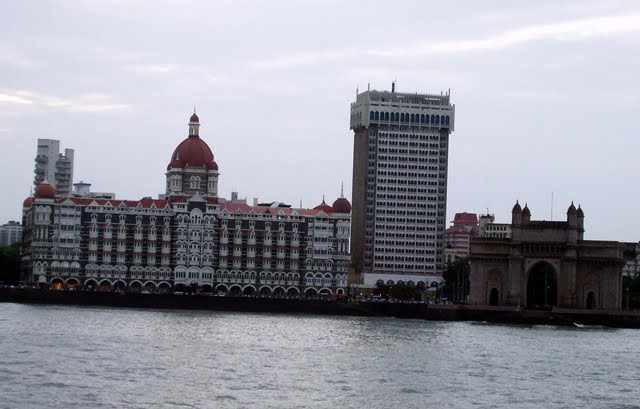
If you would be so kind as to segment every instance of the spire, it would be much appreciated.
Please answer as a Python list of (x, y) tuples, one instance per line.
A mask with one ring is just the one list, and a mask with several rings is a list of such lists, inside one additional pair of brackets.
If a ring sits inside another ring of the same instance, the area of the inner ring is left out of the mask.
[(341, 193), (340, 197), (343, 198), (344, 198), (344, 182), (342, 182), (341, 185)]

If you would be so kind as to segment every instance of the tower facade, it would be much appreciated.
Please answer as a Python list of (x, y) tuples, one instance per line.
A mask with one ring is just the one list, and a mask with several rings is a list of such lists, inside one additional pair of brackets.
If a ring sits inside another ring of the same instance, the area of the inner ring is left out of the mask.
[(70, 194), (72, 190), (73, 178), (74, 150), (67, 148), (63, 154), (60, 153), (60, 141), (51, 139), (38, 139), (37, 154), (35, 159), (34, 180), (34, 185), (36, 186), (46, 181), (52, 185), (56, 190), (58, 194), (65, 195)]
[(351, 104), (350, 127), (354, 132), (352, 236), (352, 261), (355, 274), (361, 285), (392, 284), (400, 281), (427, 284), (439, 281), (444, 265), (444, 232), (446, 224), (448, 154), (449, 135), (454, 129), (455, 108), (450, 102), (450, 95), (399, 93), (392, 91), (368, 91), (358, 94), (355, 102)]

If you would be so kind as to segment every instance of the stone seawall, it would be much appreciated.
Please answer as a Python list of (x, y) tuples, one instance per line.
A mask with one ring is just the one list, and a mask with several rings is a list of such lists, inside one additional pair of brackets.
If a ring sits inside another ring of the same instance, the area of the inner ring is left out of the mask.
[(129, 308), (182, 309), (247, 312), (257, 313), (261, 312), (299, 314), (397, 317), (402, 318), (447, 321), (477, 321), (512, 324), (540, 324), (581, 326), (586, 325), (598, 325), (625, 328), (640, 328), (640, 314), (620, 311), (588, 311), (584, 310), (524, 311), (508, 307), (486, 307), (462, 305), (430, 305), (419, 303), (359, 302), (326, 301), (322, 300), (227, 297), (196, 295), (130, 294), (94, 292), (61, 291), (0, 287), (0, 302), (8, 302), (38, 304), (77, 305)]

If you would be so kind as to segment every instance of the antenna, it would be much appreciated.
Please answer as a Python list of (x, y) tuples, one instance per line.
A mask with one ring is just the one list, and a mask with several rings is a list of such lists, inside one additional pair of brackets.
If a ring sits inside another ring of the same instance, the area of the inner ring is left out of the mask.
[(550, 216), (552, 222), (553, 220), (553, 205), (554, 197), (554, 193), (552, 190), (551, 195), (551, 211)]
[(367, 91), (370, 91), (370, 82), (369, 82), (367, 87)]

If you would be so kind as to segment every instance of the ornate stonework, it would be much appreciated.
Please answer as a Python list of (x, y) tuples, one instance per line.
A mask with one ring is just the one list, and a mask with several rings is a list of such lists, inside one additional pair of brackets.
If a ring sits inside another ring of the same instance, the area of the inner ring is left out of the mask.
[(554, 306), (564, 308), (616, 310), (620, 308), (622, 279), (620, 271), (624, 264), (622, 243), (612, 241), (584, 241), (584, 214), (581, 208), (576, 209), (572, 202), (567, 212), (567, 221), (531, 221), (528, 206), (522, 209), (517, 202), (512, 211), (511, 238), (490, 238), (482, 237), (472, 239), (470, 247), (471, 272), (470, 279), (470, 303), (477, 305), (521, 306), (528, 308), (549, 308)]

